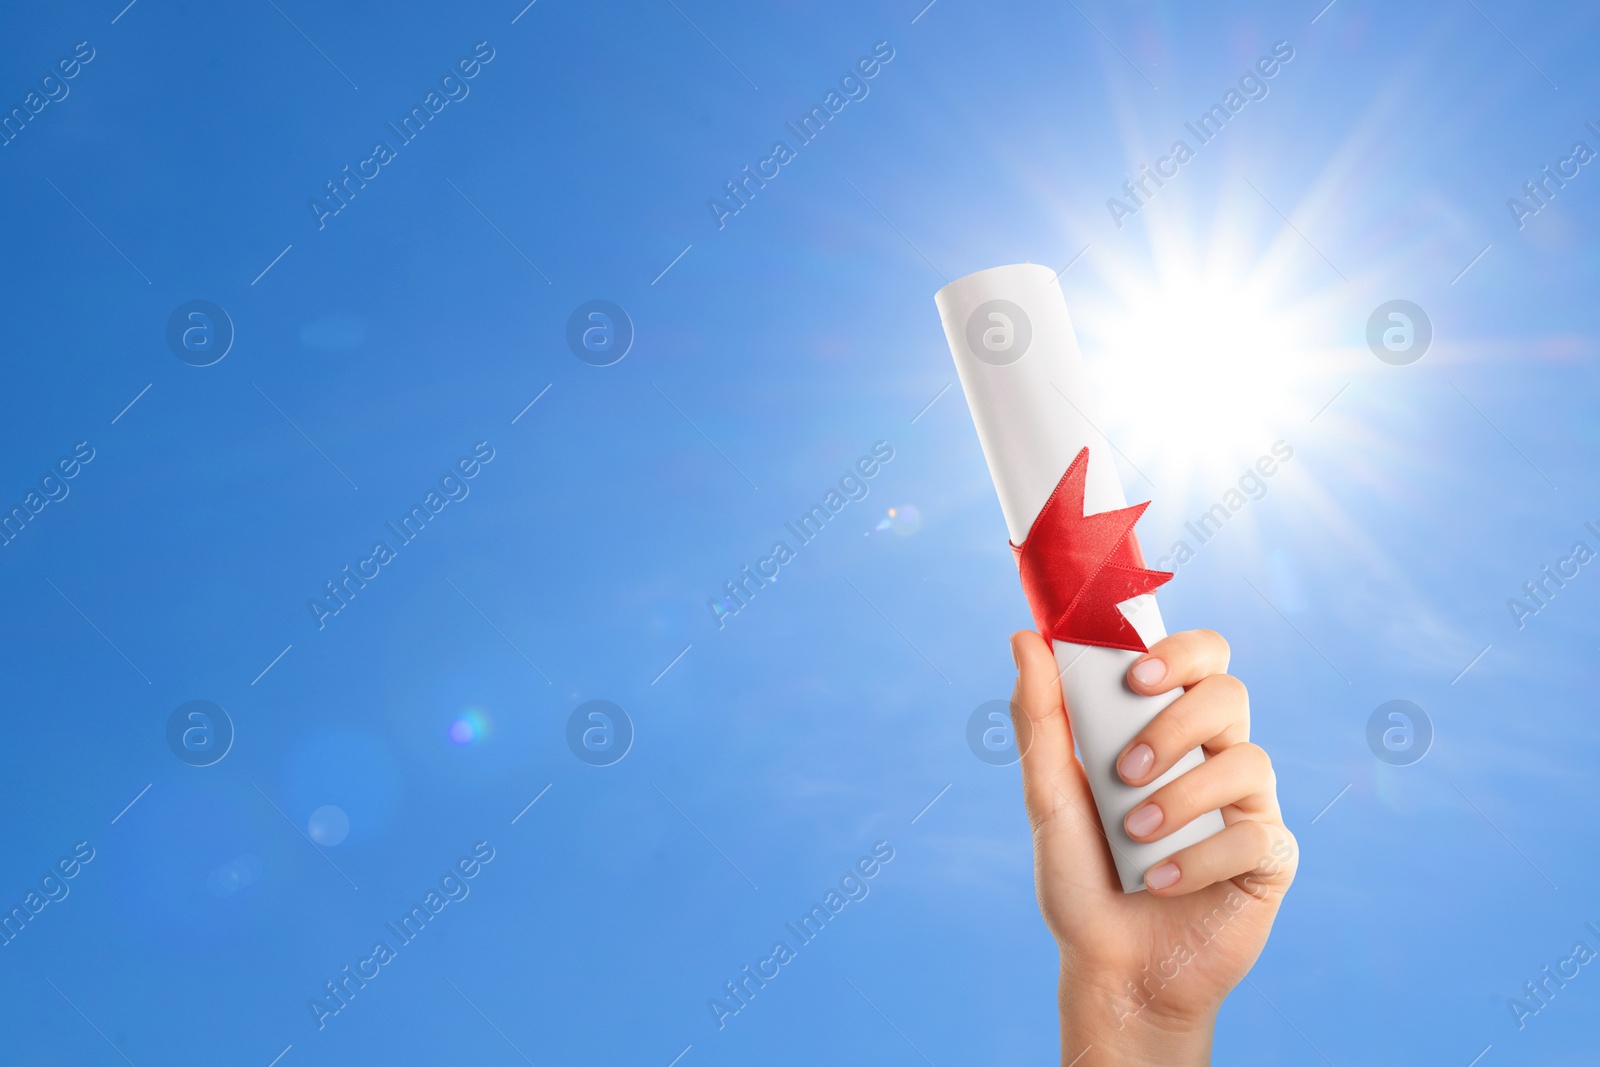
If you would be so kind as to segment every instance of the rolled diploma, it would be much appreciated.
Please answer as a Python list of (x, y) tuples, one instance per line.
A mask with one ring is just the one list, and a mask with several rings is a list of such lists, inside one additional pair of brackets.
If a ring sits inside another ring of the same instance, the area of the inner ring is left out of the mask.
[[(1084, 502), (1085, 515), (1127, 507), (1109, 444), (1098, 429), (1088, 382), (1066, 304), (1054, 272), (1042, 265), (1022, 264), (992, 268), (955, 280), (936, 293), (937, 306), (1013, 544), (1023, 544), (1036, 517), (1081, 448), (1090, 448)], [(1053, 648), (1074, 737), (1124, 892), (1144, 889), (1144, 872), (1175, 852), (1224, 829), (1220, 811), (1207, 812), (1175, 832), (1149, 845), (1136, 842), (1125, 833), (1122, 821), (1145, 797), (1205, 760), (1199, 747), (1186, 754), (1167, 772), (1145, 787), (1128, 787), (1118, 776), (1114, 762), (1138, 731), (1181, 694), (1181, 689), (1157, 696), (1136, 695), (1127, 685), (1125, 675), (1139, 653), (1055, 640)], [(1008, 364), (978, 358), (969, 347), (969, 320), (978, 306), (992, 300), (1006, 300), (1023, 310), (1032, 334), (1021, 357)], [(1119, 608), (1147, 646), (1167, 635), (1154, 596), (1145, 594), (1122, 603)]]

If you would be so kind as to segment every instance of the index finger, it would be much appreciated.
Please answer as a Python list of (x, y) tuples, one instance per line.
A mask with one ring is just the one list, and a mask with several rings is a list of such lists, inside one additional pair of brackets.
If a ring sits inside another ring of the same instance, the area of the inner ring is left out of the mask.
[(1171, 635), (1159, 641), (1129, 667), (1127, 682), (1136, 693), (1151, 695), (1167, 692), (1175, 688), (1191, 686), (1209, 676), (1226, 673), (1230, 658), (1229, 644), (1221, 635), (1210, 629), (1197, 629)]

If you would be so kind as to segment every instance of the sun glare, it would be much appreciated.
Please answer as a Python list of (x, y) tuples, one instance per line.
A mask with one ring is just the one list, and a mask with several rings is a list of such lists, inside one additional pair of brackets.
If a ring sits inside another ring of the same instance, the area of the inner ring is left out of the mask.
[[(1278, 239), (1252, 262), (1242, 236), (1219, 221), (1215, 237), (1203, 251), (1151, 218), (1147, 259), (1104, 257), (1098, 265), (1103, 284), (1088, 292), (1068, 294), (1074, 320), (1106, 423), (1102, 428), (1126, 461), (1165, 496), (1203, 498), (1247, 469), (1278, 440), (1296, 435), (1343, 382), (1337, 368), (1349, 358), (1335, 343), (1335, 295), (1319, 283), (1308, 288), (1286, 262), (1297, 252)], [(1143, 495), (1130, 483), (1130, 497)]]

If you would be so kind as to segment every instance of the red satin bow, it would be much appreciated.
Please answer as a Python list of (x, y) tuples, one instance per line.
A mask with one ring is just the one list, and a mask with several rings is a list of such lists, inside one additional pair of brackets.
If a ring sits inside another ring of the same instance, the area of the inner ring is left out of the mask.
[(1148, 651), (1141, 638), (1116, 606), (1138, 595), (1149, 593), (1172, 578), (1173, 573), (1147, 570), (1132, 528), (1149, 503), (1089, 516), (1084, 515), (1083, 501), (1089, 451), (1085, 446), (1073, 461), (1038, 515), (1021, 545), (1013, 544), (1023, 587), (1039, 632), (1046, 639), (1142, 652)]

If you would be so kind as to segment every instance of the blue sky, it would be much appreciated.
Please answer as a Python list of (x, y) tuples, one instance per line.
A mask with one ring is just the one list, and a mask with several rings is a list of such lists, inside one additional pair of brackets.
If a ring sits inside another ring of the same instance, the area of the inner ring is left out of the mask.
[[(1595, 698), (1599, 564), (1584, 564), (1541, 605), (1523, 587), (1599, 541), (1594, 300), (1600, 176), (1573, 144), (1600, 150), (1594, 11), (1471, 0), (1432, 6), (1114, 3), (661, 4), (207, 5), (117, 0), (31, 11), (0, 43), (0, 105), (23, 109), (0, 152), (6, 299), (0, 503), (33, 515), (0, 551), (7, 751), (0, 784), (0, 904), (18, 907), (52, 870), (74, 872), (0, 953), (6, 1063), (591, 1063), (1053, 1063), (1055, 954), (1036, 911), (1015, 767), (990, 767), (966, 748), (968, 715), (1012, 685), (1006, 635), (1030, 619), (932, 300), (946, 279), (1025, 259), (1058, 267), (1133, 499), (1153, 499), (1139, 534), (1154, 558), (1280, 441), (1294, 453), (1160, 594), (1170, 628), (1213, 627), (1228, 636), (1304, 862), (1265, 955), (1221, 1013), (1218, 1061), (1243, 1064), (1585, 1063), (1600, 981), (1587, 966), (1519, 1029), (1506, 1001), (1599, 934)], [(891, 852), (855, 899), (721, 1030), (706, 1005), (877, 846)], [(721, 628), (709, 604), (880, 441), (889, 450), (866, 489)], [(1107, 205), (1277, 47), (1293, 56), (1133, 214)], [(310, 1003), (433, 889), (439, 913), (321, 1028)], [(1435, 736), (1421, 761), (1392, 766), (1367, 746), (1368, 718), (1396, 698), (1422, 707)], [(568, 317), (593, 299), (621, 307), (635, 335), (622, 360), (596, 367), (568, 348)], [(1420, 306), (1433, 331), (1420, 360), (1392, 366), (1368, 347), (1368, 319), (1392, 299)], [(569, 748), (569, 717), (592, 699), (624, 709), (632, 744), (599, 767)], [(174, 709), (196, 699), (225, 710), (232, 747), (206, 767), (167, 742)], [(167, 325), (192, 300), (222, 308), (235, 338), (217, 362), (172, 350)], [(782, 140), (793, 153), (734, 215), (708, 204)], [(373, 576), (334, 615), (307, 607), (346, 566)], [(788, 129), (833, 91), (848, 100), (808, 144)], [(368, 175), (334, 214), (311, 206), (347, 166)], [(410, 544), (387, 531), (416, 505), (431, 516)], [(1537, 213), (1523, 186), (1568, 162)], [(389, 127), (420, 106), (432, 117), (407, 144)]]

